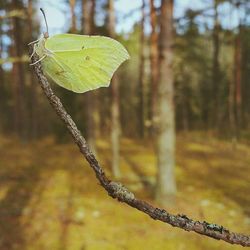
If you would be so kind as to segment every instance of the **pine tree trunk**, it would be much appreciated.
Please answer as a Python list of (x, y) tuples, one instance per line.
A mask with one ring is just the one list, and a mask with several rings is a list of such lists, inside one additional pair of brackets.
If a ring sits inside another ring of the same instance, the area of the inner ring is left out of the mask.
[(239, 137), (239, 131), (241, 127), (241, 123), (242, 113), (241, 109), (242, 107), (242, 100), (241, 81), (241, 67), (242, 69), (241, 60), (241, 27), (239, 27), (238, 32), (235, 39), (235, 43), (234, 64), (235, 68), (234, 73), (235, 71), (235, 78), (234, 76), (235, 82), (235, 93), (236, 109), (236, 113), (237, 129), (237, 133)]
[[(29, 134), (30, 132), (30, 136), (32, 139), (36, 139), (37, 138), (38, 130), (38, 119), (37, 115), (38, 111), (37, 94), (37, 87), (35, 83), (35, 79), (32, 71), (29, 75), (30, 86), (31, 90), (31, 97), (30, 104), (31, 102), (30, 109), (30, 126), (31, 128)], [(32, 35), (33, 33), (33, 21), (32, 23), (33, 17), (33, 0), (28, 0), (28, 25), (28, 30), (30, 38), (30, 42), (31, 41), (35, 40)]]
[[(242, 74), (242, 55), (241, 34), (241, 26), (239, 23), (238, 31), (236, 35), (235, 34), (234, 45), (233, 66), (234, 67), (232, 80), (230, 81), (229, 90), (229, 119), (232, 136), (232, 137), (234, 144), (234, 148), (236, 142), (239, 137), (239, 131), (241, 127), (242, 119), (242, 92), (241, 88)], [(239, 21), (240, 23), (240, 19), (239, 17)]]
[[(230, 73), (231, 77), (229, 81), (228, 91), (229, 89), (228, 97), (228, 106), (229, 122), (229, 126), (232, 142), (233, 148), (234, 148), (236, 144), (235, 144), (237, 140), (236, 123), (235, 103), (235, 71), (233, 70), (235, 66), (235, 55), (233, 55), (232, 60), (232, 67), (229, 68)], [(230, 19), (232, 19), (232, 9), (230, 12)], [(234, 40), (233, 38), (232, 42), (231, 46), (234, 46)], [(233, 75), (232, 73), (233, 71)]]
[(157, 132), (157, 157), (158, 173), (156, 193), (156, 197), (158, 201), (167, 205), (173, 204), (176, 191), (175, 172), (174, 174), (175, 164), (175, 121), (174, 98), (174, 87), (172, 67), (173, 67), (173, 14), (174, 0), (161, 0), (161, 24), (159, 42), (159, 55), (160, 65), (159, 69), (158, 102), (157, 109), (158, 113)]
[(74, 0), (69, 0), (70, 7), (71, 19), (71, 25), (70, 32), (75, 33), (76, 33), (77, 30), (76, 25), (76, 20), (75, 9), (76, 1)]
[(235, 88), (234, 77), (231, 78), (229, 82), (229, 92), (228, 101), (229, 117), (229, 121), (232, 139), (235, 140), (237, 136), (236, 135), (236, 124), (235, 107)]
[(188, 98), (189, 94), (187, 90), (187, 86), (185, 85), (183, 85), (182, 88), (181, 105), (182, 121), (182, 127), (183, 131), (188, 132), (189, 128), (188, 109)]
[(138, 109), (139, 125), (139, 133), (141, 138), (143, 138), (145, 133), (144, 128), (145, 113), (144, 110), (144, 99), (145, 79), (145, 36), (144, 32), (145, 12), (145, 0), (141, 1), (143, 2), (141, 11), (142, 15), (141, 24), (140, 45), (140, 58), (139, 77), (139, 85), (138, 89), (139, 95), (139, 105)]
[(112, 122), (111, 120), (112, 125), (111, 132), (112, 152), (112, 172), (114, 177), (118, 178), (121, 176), (120, 169), (120, 162), (119, 164), (120, 158), (120, 122), (119, 101), (119, 88), (117, 76), (114, 75), (112, 81), (112, 88), (111, 86), (112, 94), (112, 99), (111, 110)]
[(222, 111), (220, 109), (220, 104), (219, 100), (220, 96), (219, 97), (220, 71), (220, 65), (219, 61), (220, 51), (220, 38), (219, 40), (220, 25), (218, 15), (218, 0), (214, 0), (214, 13), (215, 11), (214, 19), (213, 40), (213, 59), (212, 78), (213, 94), (214, 98), (213, 99), (214, 101), (213, 106), (211, 112), (211, 117), (213, 118), (212, 125), (213, 127), (217, 129), (220, 123), (220, 115)]
[[(25, 85), (24, 68), (22, 62), (15, 62), (13, 65), (13, 71), (14, 95), (15, 99), (14, 108), (14, 125), (15, 129), (22, 140), (25, 141), (26, 139), (26, 130), (27, 122), (25, 108)], [(20, 18), (14, 16), (13, 21), (13, 41), (14, 41), (12, 49), (13, 56), (20, 58), (23, 54), (23, 39), (22, 35), (23, 29)], [(13, 9), (23, 9), (22, 1), (17, 0), (13, 0), (12, 5)]]
[[(112, 153), (112, 172), (114, 176), (114, 177), (119, 178), (121, 174), (120, 173), (119, 159), (120, 157), (120, 148), (119, 150), (120, 142), (119, 143), (120, 135), (120, 121), (119, 100), (119, 89), (118, 80), (116, 75), (114, 75), (112, 80), (111, 87), (112, 94), (111, 115), (111, 131)], [(108, 27), (110, 36), (114, 38), (115, 36), (115, 19), (114, 4), (114, 0), (109, 0), (108, 3)]]
[(158, 35), (156, 30), (157, 28), (157, 21), (156, 10), (154, 4), (154, 0), (150, 0), (150, 21), (151, 25), (150, 44), (150, 58), (151, 78), (151, 90), (152, 88), (151, 95), (151, 105), (150, 109), (151, 127), (151, 132), (153, 131), (154, 127), (154, 123), (156, 115), (157, 92), (158, 74)]
[[(5, 95), (5, 82), (4, 71), (2, 67), (2, 65), (0, 65), (0, 134), (3, 130), (4, 124), (3, 125), (4, 116), (4, 112), (3, 114), (4, 108), (5, 98), (4, 93)], [(0, 59), (2, 59), (3, 44), (2, 27), (2, 22), (0, 22)]]
[(91, 26), (88, 24), (89, 20), (89, 14), (88, 16), (89, 10), (90, 8), (88, 7), (89, 1), (90, 0), (82, 0), (81, 5), (82, 8), (81, 13), (82, 14), (81, 21), (81, 30), (82, 34), (88, 34), (91, 32), (87, 28)]

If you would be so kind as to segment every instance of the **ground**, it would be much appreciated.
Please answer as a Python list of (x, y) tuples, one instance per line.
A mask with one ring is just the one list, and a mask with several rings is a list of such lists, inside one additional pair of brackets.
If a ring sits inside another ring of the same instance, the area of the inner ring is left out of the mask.
[[(144, 214), (109, 197), (99, 184), (91, 170), (73, 143), (59, 144), (52, 138), (46, 138), (34, 143), (22, 144), (14, 138), (0, 137), (0, 250), (20, 249), (35, 250), (50, 249), (57, 250), (132, 249), (160, 249), (176, 250), (193, 249), (241, 249), (241, 246), (233, 246), (229, 244), (175, 228), (161, 222), (153, 220)], [(228, 141), (216, 139), (209, 135), (202, 133), (189, 133), (188, 135), (180, 134), (177, 140), (177, 153), (176, 174), (178, 190), (175, 207), (165, 209), (175, 214), (180, 213), (185, 214), (194, 219), (220, 224), (233, 231), (249, 234), (250, 224), (250, 146), (242, 143), (235, 145)], [(121, 148), (121, 167), (122, 177), (120, 181), (139, 197), (157, 206), (153, 199), (156, 171), (153, 145), (148, 142), (136, 141), (123, 138)], [(111, 178), (111, 151), (108, 139), (98, 140), (98, 160)]]

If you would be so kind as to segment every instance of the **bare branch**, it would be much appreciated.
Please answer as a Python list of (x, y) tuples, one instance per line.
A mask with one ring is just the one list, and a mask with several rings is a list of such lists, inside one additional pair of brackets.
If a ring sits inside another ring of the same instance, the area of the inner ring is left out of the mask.
[[(130, 206), (135, 208), (148, 215), (155, 220), (159, 220), (175, 227), (178, 227), (187, 231), (192, 231), (218, 240), (222, 240), (231, 244), (236, 244), (244, 246), (250, 246), (250, 236), (231, 232), (222, 226), (205, 222), (195, 221), (189, 218), (185, 215), (173, 215), (162, 209), (155, 207), (148, 203), (135, 197), (136, 196), (120, 183), (109, 180), (93, 154), (90, 150), (85, 139), (81, 134), (71, 116), (67, 113), (60, 100), (53, 92), (46, 78), (43, 73), (41, 63), (39, 62), (33, 66), (39, 82), (44, 93), (55, 111), (66, 126), (74, 141), (94, 172), (101, 185), (111, 197), (127, 204)], [(33, 63), (39, 60), (38, 56), (34, 55), (31, 59)], [(30, 46), (30, 56), (32, 52), (32, 46)]]

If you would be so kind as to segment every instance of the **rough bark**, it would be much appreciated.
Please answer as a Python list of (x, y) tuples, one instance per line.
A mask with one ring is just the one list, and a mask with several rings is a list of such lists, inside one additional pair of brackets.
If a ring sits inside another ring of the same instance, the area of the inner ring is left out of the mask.
[(161, 27), (159, 41), (159, 58), (160, 62), (159, 73), (158, 93), (157, 138), (157, 161), (158, 171), (157, 180), (156, 197), (158, 201), (167, 205), (173, 203), (176, 191), (175, 175), (174, 171), (175, 167), (175, 126), (174, 93), (173, 74), (172, 70), (173, 64), (173, 7), (174, 3), (173, 0), (161, 0)]
[(150, 115), (152, 124), (152, 128), (151, 131), (152, 131), (154, 127), (154, 122), (156, 117), (156, 113), (157, 93), (158, 73), (158, 39), (157, 26), (157, 22), (156, 9), (154, 5), (154, 0), (150, 0), (150, 21), (151, 25), (150, 44), (150, 58), (151, 78), (151, 105), (150, 110), (151, 114)]
[[(121, 174), (120, 173), (119, 159), (120, 157), (120, 147), (119, 149), (120, 144), (119, 139), (120, 141), (120, 120), (119, 99), (119, 85), (118, 80), (116, 75), (114, 75), (111, 84), (112, 99), (111, 110), (111, 131), (112, 153), (112, 172), (114, 176), (114, 177), (119, 178)], [(108, 3), (108, 28), (110, 36), (114, 38), (115, 36), (115, 17), (114, 6), (114, 2), (113, 0), (109, 0)]]
[[(71, 116), (67, 113), (60, 100), (53, 92), (42, 70), (41, 63), (39, 62), (34, 65), (34, 70), (37, 76), (40, 85), (45, 95), (53, 108), (66, 127), (68, 131), (71, 135), (75, 143), (78, 147), (81, 153), (87, 161), (94, 172), (100, 184), (107, 192), (111, 197), (127, 204), (150, 216), (153, 220), (159, 220), (163, 222), (187, 231), (192, 231), (218, 240), (222, 240), (231, 244), (238, 244), (244, 246), (250, 246), (250, 236), (231, 232), (222, 226), (212, 223), (195, 221), (189, 218), (185, 215), (177, 214), (179, 215), (173, 215), (167, 212), (166, 210), (155, 207), (145, 201), (137, 199), (134, 194), (120, 183), (109, 180), (93, 154), (90, 150), (84, 138), (81, 134)], [(35, 54), (32, 58), (32, 63), (37, 62), (39, 58)], [(30, 50), (30, 55), (32, 52), (32, 47)]]

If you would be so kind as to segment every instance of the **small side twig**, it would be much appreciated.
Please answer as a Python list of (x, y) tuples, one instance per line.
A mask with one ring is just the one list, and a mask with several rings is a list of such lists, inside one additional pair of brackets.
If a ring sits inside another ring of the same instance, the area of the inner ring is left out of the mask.
[[(205, 222), (195, 221), (189, 218), (185, 215), (173, 215), (162, 209), (155, 207), (144, 201), (136, 198), (134, 194), (121, 184), (110, 180), (106, 176), (103, 170), (88, 146), (85, 139), (81, 134), (71, 116), (67, 113), (60, 100), (53, 92), (46, 78), (43, 73), (41, 63), (39, 62), (33, 66), (40, 85), (53, 108), (66, 126), (74, 141), (89, 164), (95, 173), (97, 178), (101, 185), (111, 197), (129, 205), (148, 215), (155, 220), (159, 220), (169, 224), (174, 227), (178, 227), (187, 231), (192, 231), (218, 240), (222, 240), (231, 244), (236, 244), (244, 246), (250, 246), (250, 236), (232, 232), (222, 226)], [(32, 59), (32, 63), (37, 62), (39, 59), (37, 55), (33, 55)], [(32, 48), (30, 46), (30, 56), (32, 52)]]

